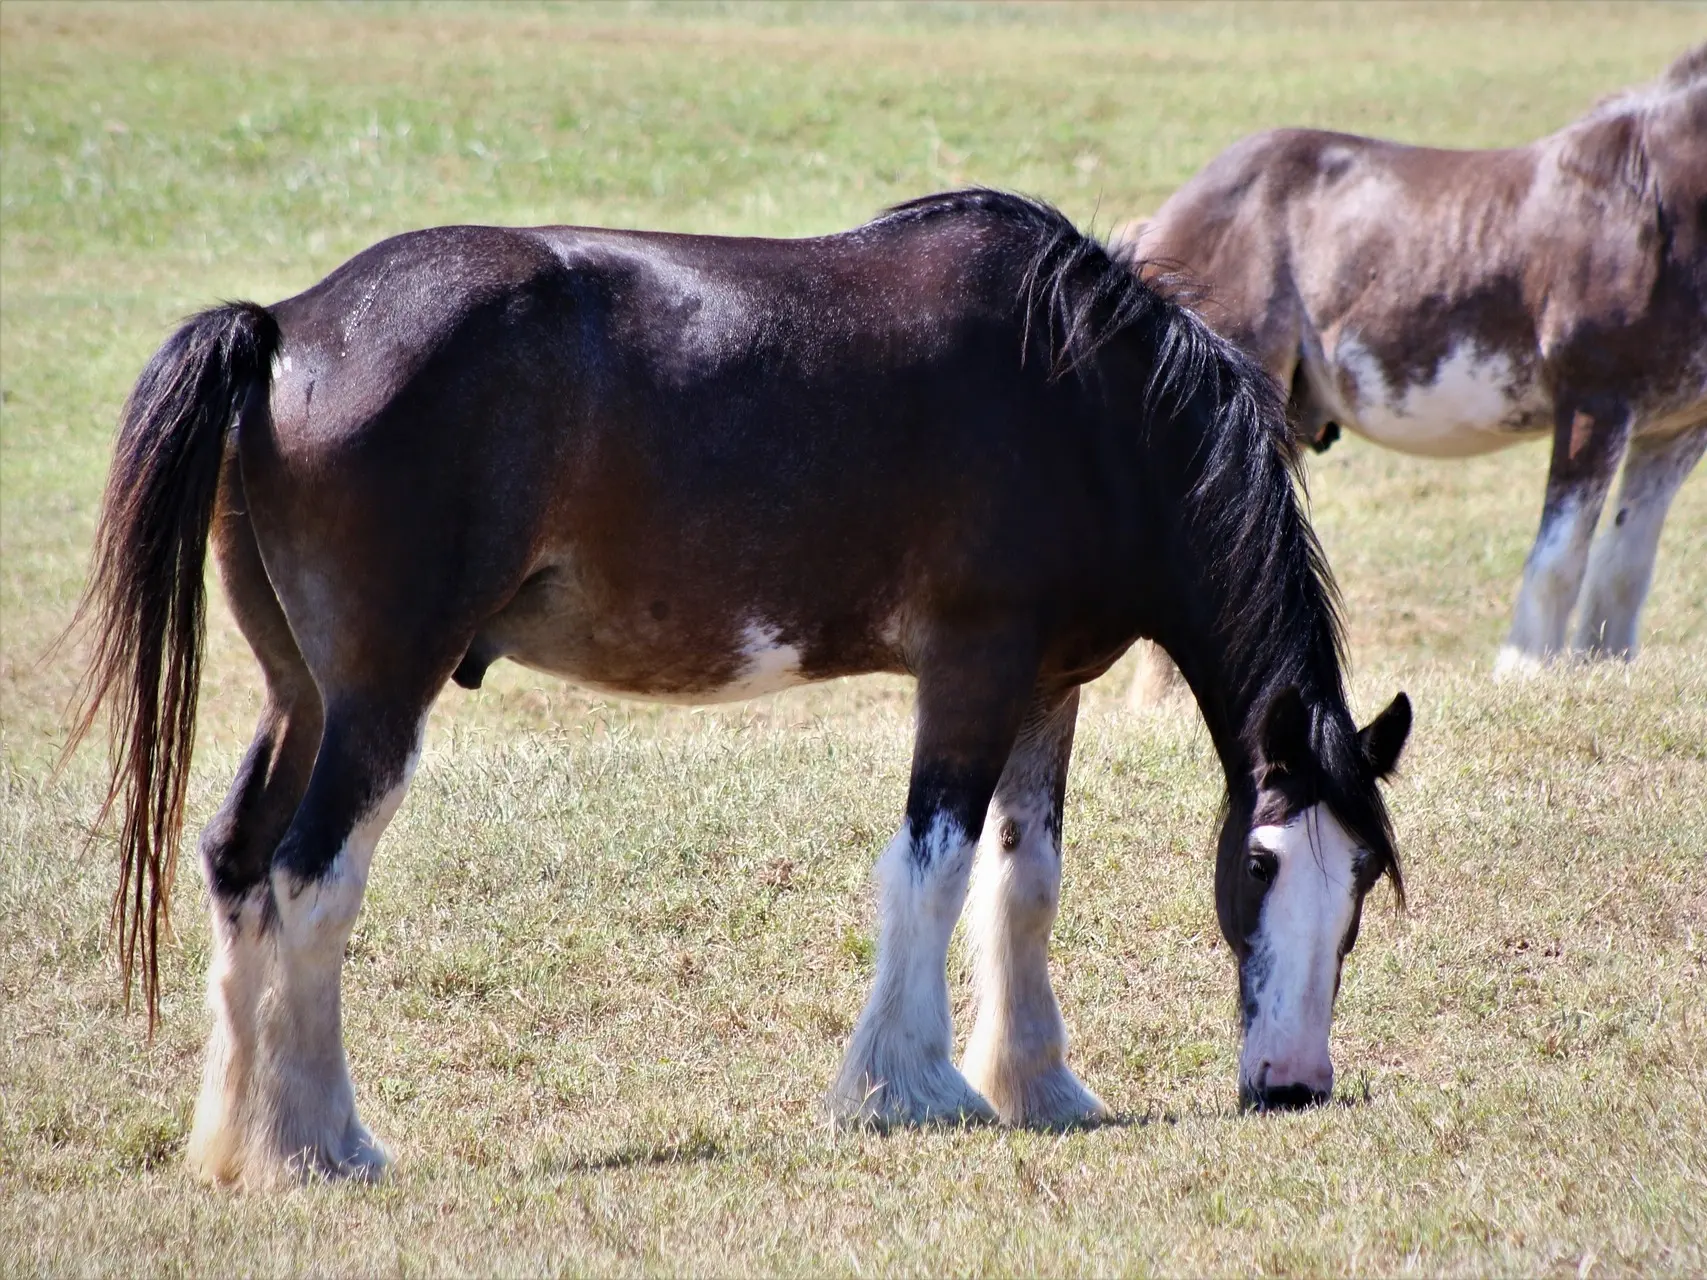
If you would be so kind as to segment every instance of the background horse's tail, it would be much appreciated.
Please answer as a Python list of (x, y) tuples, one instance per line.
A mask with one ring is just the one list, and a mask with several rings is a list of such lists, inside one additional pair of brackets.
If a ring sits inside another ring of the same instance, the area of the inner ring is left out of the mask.
[(110, 730), (110, 776), (97, 827), (116, 806), (122, 815), (119, 882), (112, 908), (127, 1003), (139, 952), (151, 1034), (158, 1012), (158, 937), (168, 909), (186, 797), (204, 636), (204, 566), (227, 430), (251, 393), (265, 394), (280, 334), (271, 313), (252, 303), (228, 303), (195, 315), (167, 341), (146, 366), (124, 407), (96, 533), (90, 582), (71, 627), (92, 622), (95, 646), (64, 757), (71, 755), (106, 706)]

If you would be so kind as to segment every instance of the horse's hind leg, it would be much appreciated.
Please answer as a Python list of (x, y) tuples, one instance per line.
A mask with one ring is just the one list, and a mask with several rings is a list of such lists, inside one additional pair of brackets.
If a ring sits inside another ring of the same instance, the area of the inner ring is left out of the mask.
[(388, 1159), (357, 1118), (342, 1034), (341, 979), (344, 951), (360, 910), (372, 857), (380, 836), (403, 799), (416, 763), (430, 697), (328, 695), (320, 748), (303, 801), (275, 853), (269, 878), (272, 919), (263, 923), (269, 992), (256, 1022), (256, 1066), (249, 1085), (244, 1181), (260, 1183), (312, 1173), (370, 1178), (382, 1171)]
[[(251, 746), (242, 760), (224, 803), (203, 832), (198, 850), (210, 898), (213, 943), (207, 997), (213, 1021), (188, 1149), (191, 1170), (208, 1182), (229, 1182), (241, 1177), (243, 1163), (241, 1110), (255, 1065), (257, 1007), (266, 985), (261, 935), (267, 909), (267, 880), (274, 850), (289, 825), (306, 788), (321, 735), (320, 697), (267, 579), (247, 517), (227, 510), (213, 528), (214, 547), (232, 610), (261, 667), (267, 696)], [(227, 492), (238, 489), (233, 475)]]
[(1674, 497), (1707, 448), (1707, 423), (1658, 440), (1639, 436), (1633, 439), (1627, 456), (1614, 515), (1595, 541), (1589, 563), (1584, 601), (1575, 636), (1575, 648), (1586, 655), (1634, 658), (1637, 651), (1637, 620), (1648, 591), (1663, 525)]
[(1627, 405), (1610, 397), (1560, 397), (1556, 410), (1555, 433), (1543, 513), (1538, 534), (1526, 561), (1513, 624), (1495, 665), (1496, 677), (1536, 669), (1563, 650), (1567, 625), (1580, 592), (1595, 526), (1625, 445), (1630, 419)]
[(976, 1020), (963, 1062), (964, 1073), (1006, 1123), (1054, 1127), (1100, 1118), (1106, 1110), (1065, 1065), (1066, 1031), (1050, 982), (1047, 959), (1048, 940), (1058, 908), (1062, 868), (1061, 839), (1064, 792), (1078, 702), (1077, 689), (1035, 705), (1007, 762), (986, 818), (971, 882), (969, 928), (975, 958)]
[(992, 1119), (992, 1111), (952, 1065), (952, 1027), (945, 965), (950, 938), (964, 902), (974, 849), (990, 800), (1022, 719), (1035, 673), (1035, 660), (1026, 642), (962, 640), (933, 642), (927, 662), (920, 664), (915, 752), (905, 821), (876, 866), (880, 920), (876, 978), (828, 1102), (833, 1114), (842, 1121), (912, 1124)]
[[(303, 636), (268, 587), (252, 537), (220, 542), (220, 561), (233, 606), (267, 673), (269, 703), (259, 732), (227, 802), (202, 843), (214, 910), (215, 950), (209, 988), (216, 1021), (189, 1151), (193, 1168), (211, 1180), (259, 1188), (315, 1173), (371, 1179), (387, 1160), (358, 1119), (342, 1038), (340, 988), (343, 952), (357, 917), (375, 844), (404, 795), (414, 765), (427, 708), (457, 658), (451, 636), (435, 650), (426, 633), (412, 635), (406, 649), (387, 639), (392, 623), (357, 605), (328, 611), (339, 627), (338, 646), (319, 645), (344, 665), (322, 671), (305, 662)], [(325, 561), (318, 579), (337, 590), (335, 566)]]

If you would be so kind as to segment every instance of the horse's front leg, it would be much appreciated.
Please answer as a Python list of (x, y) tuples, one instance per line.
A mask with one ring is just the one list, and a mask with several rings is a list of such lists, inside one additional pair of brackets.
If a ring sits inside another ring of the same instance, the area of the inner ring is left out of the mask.
[(828, 1102), (833, 1115), (843, 1122), (889, 1125), (993, 1120), (992, 1109), (951, 1063), (953, 1034), (945, 969), (950, 939), (964, 902), (976, 844), (987, 808), (1022, 719), (1036, 670), (1032, 648), (1022, 640), (934, 639), (920, 667), (915, 751), (905, 821), (878, 861), (876, 876), (880, 920), (875, 981)]
[(1066, 1065), (1067, 1034), (1048, 973), (1048, 940), (1059, 905), (1063, 802), (1078, 701), (1077, 689), (1036, 703), (1022, 730), (993, 797), (978, 849), (972, 884), (969, 928), (975, 956), (976, 1020), (963, 1062), (964, 1074), (1008, 1124), (1054, 1127), (1101, 1119), (1107, 1111)]
[(1495, 664), (1496, 677), (1533, 671), (1559, 654), (1565, 646), (1566, 629), (1582, 585), (1593, 535), (1608, 489), (1624, 451), (1630, 420), (1629, 408), (1617, 398), (1572, 396), (1559, 398), (1544, 509), (1538, 533), (1526, 562), (1511, 630)]
[(1660, 537), (1669, 508), (1683, 482), (1707, 450), (1707, 423), (1658, 440), (1640, 436), (1631, 441), (1614, 514), (1595, 542), (1590, 557), (1582, 611), (1577, 624), (1574, 648), (1589, 657), (1614, 656), (1634, 659), (1638, 647), (1637, 622), (1650, 585)]

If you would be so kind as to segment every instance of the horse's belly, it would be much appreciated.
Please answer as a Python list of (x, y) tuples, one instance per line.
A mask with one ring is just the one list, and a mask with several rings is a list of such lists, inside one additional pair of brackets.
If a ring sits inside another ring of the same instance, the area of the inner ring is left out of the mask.
[(635, 699), (695, 705), (741, 701), (807, 683), (799, 647), (785, 642), (777, 630), (760, 619), (746, 622), (737, 635), (702, 644), (671, 635), (643, 635), (606, 624), (594, 630), (566, 628), (555, 635), (534, 634), (508, 646), (499, 655), (594, 690)]
[(1347, 426), (1376, 443), (1401, 452), (1433, 457), (1461, 457), (1492, 452), (1549, 429), (1551, 412), (1530, 368), (1501, 352), (1489, 352), (1468, 341), (1453, 348), (1432, 370), (1422, 371), (1416, 379), (1393, 385), (1376, 357), (1357, 339), (1342, 340), (1333, 356)]
[(636, 699), (691, 704), (743, 701), (819, 679), (887, 666), (867, 636), (826, 636), (822, 627), (811, 628), (813, 666), (805, 663), (805, 628), (760, 607), (712, 603), (659, 590), (615, 594), (586, 588), (576, 575), (559, 569), (537, 574), (505, 609), (481, 628), (468, 652), (471, 675), (502, 657), (596, 690)]

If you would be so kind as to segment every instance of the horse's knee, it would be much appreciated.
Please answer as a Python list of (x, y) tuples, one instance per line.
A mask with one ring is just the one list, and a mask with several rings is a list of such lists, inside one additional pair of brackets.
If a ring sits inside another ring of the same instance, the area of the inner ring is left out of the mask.
[(986, 873), (990, 883), (985, 909), (999, 913), (1001, 927), (1015, 937), (1046, 938), (1058, 912), (1061, 868), (1057, 843), (1043, 820), (1002, 817), (995, 824), (995, 835), (986, 848)]
[(238, 900), (265, 881), (276, 847), (289, 826), (303, 796), (317, 749), (319, 736), (318, 706), (295, 712), (270, 702), (222, 803), (202, 831), (197, 850), (207, 883), (215, 899)]

